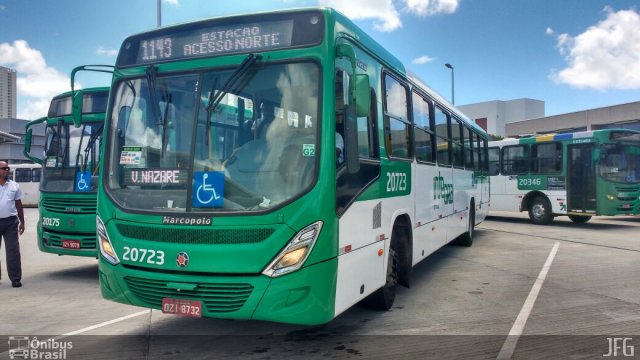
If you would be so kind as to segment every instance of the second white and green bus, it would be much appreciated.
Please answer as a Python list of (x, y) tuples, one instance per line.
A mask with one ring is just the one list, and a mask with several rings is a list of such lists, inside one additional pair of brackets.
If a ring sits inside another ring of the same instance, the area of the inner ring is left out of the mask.
[(538, 224), (550, 224), (556, 216), (567, 216), (575, 223), (585, 223), (595, 215), (640, 215), (640, 131), (617, 129), (604, 129), (574, 133), (554, 134), (489, 142), (489, 173), (491, 177), (491, 210), (514, 212), (527, 211), (532, 222)]

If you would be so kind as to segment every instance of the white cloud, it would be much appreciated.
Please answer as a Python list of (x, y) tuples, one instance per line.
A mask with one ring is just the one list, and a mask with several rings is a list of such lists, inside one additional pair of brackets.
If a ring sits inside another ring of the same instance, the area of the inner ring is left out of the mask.
[(332, 7), (343, 13), (352, 20), (359, 20), (374, 19), (374, 29), (387, 32), (395, 30), (402, 27), (401, 14), (394, 3), (404, 3), (403, 12), (423, 16), (442, 14), (450, 14), (456, 11), (460, 0), (358, 0), (318, 0), (319, 5)]
[(568, 67), (556, 72), (552, 72), (551, 77), (555, 82), (578, 88), (590, 88), (599, 90), (614, 89), (640, 89), (640, 30), (640, 15), (634, 10), (623, 10), (616, 12), (608, 7), (605, 8), (606, 18), (575, 37), (568, 34), (560, 34), (557, 38), (557, 47), (568, 63)]
[(166, 3), (174, 6), (177, 7), (179, 6), (179, 0), (162, 0), (163, 3)]
[(553, 29), (551, 27), (547, 27), (547, 29), (545, 31), (546, 34), (549, 35), (553, 35), (555, 33)]
[(117, 56), (118, 52), (118, 50), (117, 49), (113, 49), (105, 48), (101, 46), (99, 46), (96, 52), (96, 54), (110, 57), (114, 57)]
[(418, 15), (423, 16), (441, 14), (451, 14), (455, 12), (458, 8), (459, 0), (402, 0), (405, 2), (406, 6), (409, 11)]
[(22, 110), (17, 114), (17, 118), (29, 120), (37, 119), (47, 115), (49, 108), (50, 103), (50, 99), (28, 99), (25, 105), (22, 106)]
[(54, 96), (65, 91), (68, 91), (70, 87), (70, 78), (57, 70), (47, 65), (44, 58), (39, 50), (31, 48), (27, 42), (23, 40), (17, 40), (12, 43), (0, 43), (0, 65), (8, 67), (17, 70), (17, 89), (18, 97), (27, 97), (26, 102), (26, 106), (19, 107), (18, 118), (30, 119), (40, 117), (46, 115), (50, 99)]
[(412, 60), (412, 63), (415, 64), (421, 65), (426, 64), (435, 60), (436, 59), (425, 55), (423, 56), (421, 56)]

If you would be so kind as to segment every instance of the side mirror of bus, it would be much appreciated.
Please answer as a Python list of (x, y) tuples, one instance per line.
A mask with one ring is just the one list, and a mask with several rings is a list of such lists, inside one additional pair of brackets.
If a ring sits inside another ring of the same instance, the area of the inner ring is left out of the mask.
[(83, 101), (83, 97), (82, 93), (78, 92), (76, 92), (72, 100), (72, 120), (75, 127), (77, 128), (81, 126), (82, 115)]
[(23, 155), (35, 163), (42, 165), (43, 164), (43, 160), (30, 154), (33, 135), (33, 131), (32, 126), (45, 122), (48, 118), (44, 117), (33, 121), (26, 124), (25, 129), (26, 127), (25, 143), (23, 151)]

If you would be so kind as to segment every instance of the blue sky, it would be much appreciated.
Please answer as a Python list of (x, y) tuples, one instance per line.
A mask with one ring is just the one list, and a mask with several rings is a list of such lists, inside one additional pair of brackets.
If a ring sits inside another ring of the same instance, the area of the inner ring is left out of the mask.
[[(552, 115), (636, 101), (640, 101), (640, 0), (388, 0), (288, 0), (232, 1), (162, 0), (162, 25), (169, 25), (209, 17), (246, 12), (321, 5), (332, 6), (342, 11), (407, 65), (409, 69), (446, 98), (451, 96), (451, 72), (443, 65), (450, 62), (455, 68), (455, 103), (459, 105), (486, 101), (531, 98), (546, 101), (546, 115)], [(156, 27), (156, 0), (121, 0), (99, 1), (73, 0), (0, 0), (0, 66), (18, 69), (18, 118), (32, 119), (45, 115), (52, 96), (70, 89), (69, 74), (73, 67), (84, 64), (114, 64), (117, 49), (126, 36)], [(79, 82), (83, 87), (108, 85), (108, 76), (80, 74)]]

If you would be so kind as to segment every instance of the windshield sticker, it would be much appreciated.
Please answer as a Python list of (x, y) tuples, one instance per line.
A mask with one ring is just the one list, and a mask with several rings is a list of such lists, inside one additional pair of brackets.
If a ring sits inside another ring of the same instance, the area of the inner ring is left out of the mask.
[(288, 125), (291, 127), (298, 127), (298, 113), (293, 111), (288, 111)]
[(279, 119), (284, 119), (284, 109), (276, 106), (275, 108), (274, 106), (274, 116)]
[(56, 165), (56, 156), (50, 156), (46, 158), (46, 162), (45, 167), (55, 167)]
[(91, 171), (81, 172), (77, 171), (75, 177), (75, 187), (74, 185), (75, 192), (89, 192), (91, 188)]
[(302, 150), (303, 152), (303, 156), (307, 157), (311, 157), (315, 156), (315, 144), (303, 144)]
[(147, 185), (182, 185), (187, 183), (187, 173), (182, 171), (179, 169), (156, 169), (135, 168), (131, 169), (124, 169), (124, 182), (126, 186)]
[(218, 171), (214, 171), (210, 172), (195, 172), (193, 180), (193, 190), (192, 201), (193, 207), (199, 208), (210, 207), (222, 207), (224, 200), (224, 172)]
[(142, 147), (123, 147), (121, 152), (120, 161), (120, 165), (140, 165), (142, 156)]
[(305, 115), (305, 129), (314, 127), (313, 126), (312, 121), (312, 116), (308, 115)]

